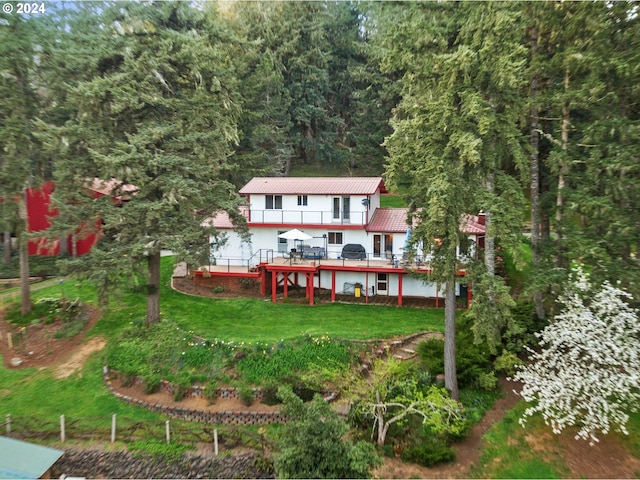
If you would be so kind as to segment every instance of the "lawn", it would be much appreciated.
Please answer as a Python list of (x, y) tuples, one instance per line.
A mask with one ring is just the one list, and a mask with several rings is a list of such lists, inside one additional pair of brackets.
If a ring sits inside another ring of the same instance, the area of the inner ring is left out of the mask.
[(163, 317), (173, 320), (185, 330), (193, 331), (204, 338), (238, 342), (258, 342), (273, 343), (296, 338), (304, 334), (315, 335), (325, 335), (346, 339), (369, 339), (386, 338), (423, 331), (444, 331), (444, 309), (426, 309), (373, 305), (356, 305), (337, 303), (311, 306), (279, 303), (273, 303), (267, 299), (246, 298), (242, 299), (213, 299), (187, 296), (173, 290), (169, 286), (172, 264), (171, 257), (164, 257), (162, 267), (161, 313)]

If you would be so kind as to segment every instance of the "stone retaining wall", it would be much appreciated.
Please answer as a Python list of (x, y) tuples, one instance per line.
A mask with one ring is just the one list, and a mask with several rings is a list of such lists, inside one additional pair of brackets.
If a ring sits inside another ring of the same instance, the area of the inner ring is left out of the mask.
[(104, 383), (114, 396), (130, 404), (142, 407), (152, 411), (162, 413), (170, 417), (190, 421), (210, 424), (243, 426), (258, 425), (277, 423), (284, 423), (286, 418), (282, 413), (278, 412), (207, 411), (197, 410), (181, 407), (170, 407), (165, 405), (147, 402), (118, 392), (113, 386), (109, 377), (106, 368), (104, 371)]
[(230, 457), (199, 456), (190, 454), (182, 454), (179, 460), (169, 462), (161, 457), (147, 454), (135, 454), (131, 452), (110, 452), (99, 450), (78, 451), (70, 449), (65, 451), (64, 455), (52, 466), (51, 478), (77, 477), (92, 478), (135, 478), (140, 479), (163, 478), (188, 478), (192, 479), (211, 478), (229, 479), (236, 478), (250, 479), (259, 478), (274, 478), (274, 473), (269, 462), (260, 456), (255, 454)]

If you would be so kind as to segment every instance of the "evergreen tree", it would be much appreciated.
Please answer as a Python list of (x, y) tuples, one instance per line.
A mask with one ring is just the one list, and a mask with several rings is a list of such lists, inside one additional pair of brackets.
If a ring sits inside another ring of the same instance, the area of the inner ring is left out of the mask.
[(26, 189), (33, 185), (37, 173), (35, 140), (32, 134), (32, 121), (38, 110), (38, 99), (32, 83), (37, 41), (34, 26), (34, 21), (21, 15), (0, 13), (0, 93), (0, 196), (2, 200), (2, 222), (5, 239), (10, 236), (11, 230), (15, 230), (19, 245), (21, 288), (21, 313), (26, 314), (31, 311), (28, 252)]
[[(57, 196), (63, 220), (84, 217), (86, 230), (95, 229), (94, 222), (100, 221), (102, 236), (90, 255), (77, 261), (74, 270), (95, 279), (104, 292), (126, 273), (133, 278), (142, 266), (147, 275), (147, 325), (160, 319), (159, 287), (161, 249), (170, 249), (181, 259), (208, 252), (207, 235), (217, 233), (201, 226), (202, 220), (217, 210), (227, 210), (238, 222), (237, 206), (239, 201), (232, 185), (225, 181), (231, 145), (237, 141), (236, 120), (238, 112), (230, 49), (235, 40), (218, 22), (216, 12), (207, 5), (201, 10), (182, 2), (163, 2), (157, 4), (117, 3), (103, 13), (104, 27), (96, 32), (103, 46), (93, 54), (97, 57), (91, 78), (78, 84), (70, 95), (78, 109), (77, 119), (66, 128), (73, 150), (83, 152), (86, 156), (69, 153), (60, 159), (56, 172), (58, 183)], [(96, 200), (81, 192), (95, 178), (106, 195)]]

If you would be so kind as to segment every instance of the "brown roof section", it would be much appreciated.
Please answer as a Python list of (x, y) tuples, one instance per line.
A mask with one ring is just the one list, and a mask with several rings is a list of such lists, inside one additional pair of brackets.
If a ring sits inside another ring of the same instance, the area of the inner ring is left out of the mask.
[(282, 194), (321, 195), (325, 194), (338, 195), (374, 195), (379, 189), (382, 194), (387, 192), (382, 177), (255, 177), (239, 190), (240, 194)]
[[(100, 194), (110, 196), (114, 196), (114, 193), (135, 193), (138, 189), (136, 186), (128, 184), (124, 184), (120, 181), (114, 178), (107, 180), (96, 178), (88, 179), (85, 185), (87, 189)], [(120, 198), (117, 195), (116, 198)]]
[(403, 233), (407, 231), (407, 208), (378, 208), (375, 211), (369, 223), (366, 228), (367, 231), (372, 232)]
[[(209, 217), (202, 222), (202, 226), (208, 227), (212, 226), (218, 229), (231, 229), (235, 228), (227, 212), (223, 211), (220, 211), (215, 213), (212, 217)], [(249, 213), (249, 208), (246, 206), (240, 206), (239, 211), (241, 215), (248, 219)]]

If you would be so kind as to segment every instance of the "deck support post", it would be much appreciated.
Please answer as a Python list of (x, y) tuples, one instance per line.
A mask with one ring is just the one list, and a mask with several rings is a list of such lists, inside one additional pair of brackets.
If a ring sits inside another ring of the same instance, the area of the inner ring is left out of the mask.
[(272, 280), (272, 303), (276, 303), (277, 283), (277, 272), (272, 272), (271, 276)]
[(336, 297), (336, 277), (335, 270), (332, 270), (331, 275), (331, 301), (335, 303)]

